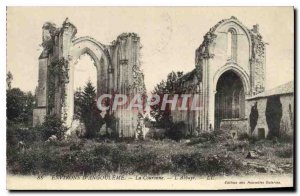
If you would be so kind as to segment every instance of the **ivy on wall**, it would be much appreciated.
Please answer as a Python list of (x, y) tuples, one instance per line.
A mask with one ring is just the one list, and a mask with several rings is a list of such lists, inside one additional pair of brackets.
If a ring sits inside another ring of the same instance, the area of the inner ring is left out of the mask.
[[(65, 100), (67, 95), (66, 92), (66, 84), (69, 83), (69, 61), (64, 58), (51, 62), (48, 66), (48, 114), (53, 114), (56, 107), (54, 106), (57, 104), (62, 104), (57, 108), (62, 108), (66, 110), (66, 102)], [(63, 119), (65, 122), (66, 118), (66, 112), (67, 111), (63, 111)], [(58, 93), (60, 100), (55, 100), (56, 94)], [(59, 102), (60, 103), (55, 103), (55, 102)]]

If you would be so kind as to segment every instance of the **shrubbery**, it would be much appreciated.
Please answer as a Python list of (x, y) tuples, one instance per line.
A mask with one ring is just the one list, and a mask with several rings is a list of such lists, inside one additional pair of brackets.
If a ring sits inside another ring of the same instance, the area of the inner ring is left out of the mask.
[(50, 136), (55, 135), (59, 140), (62, 139), (63, 139), (64, 135), (67, 130), (67, 129), (66, 125), (65, 127), (63, 121), (58, 117), (54, 115), (47, 115), (43, 124), (37, 127), (37, 129), (41, 134), (44, 141), (48, 139)]
[(283, 158), (289, 158), (293, 157), (293, 145), (289, 144), (286, 144), (281, 147), (279, 145), (278, 147), (275, 151), (275, 155), (278, 157)]
[(243, 133), (238, 134), (238, 140), (242, 141), (243, 140), (249, 140), (250, 139), (250, 135), (246, 132), (241, 132)]
[(27, 143), (32, 143), (32, 142), (41, 140), (41, 135), (39, 131), (37, 129), (33, 128), (28, 128), (23, 126), (22, 124), (8, 123), (7, 126), (7, 146), (10, 147), (16, 146), (20, 141)]
[(181, 139), (186, 138), (187, 134), (185, 129), (186, 127), (185, 123), (182, 121), (178, 122), (172, 123), (170, 127), (166, 129), (166, 137), (173, 140), (178, 141)]
[[(36, 144), (34, 148), (28, 149), (24, 152), (16, 151), (8, 156), (8, 160), (9, 172), (15, 174), (36, 174), (40, 173), (45, 174), (59, 175), (100, 173), (113, 172), (128, 174), (138, 173), (143, 174), (162, 174), (171, 172), (174, 173), (190, 173), (202, 175), (232, 174), (235, 172), (240, 172), (242, 168), (241, 164), (232, 158), (221, 155), (214, 156), (210, 155), (204, 155), (195, 150), (191, 151), (182, 152), (173, 151), (170, 153), (170, 145), (166, 151), (158, 150), (154, 147), (145, 146), (138, 143), (133, 143), (129, 149), (125, 143), (109, 144), (102, 144), (91, 147), (84, 146), (76, 148), (65, 148), (63, 144), (59, 145), (53, 145), (49, 143), (41, 143)], [(69, 142), (68, 146), (72, 145)], [(64, 143), (62, 140), (60, 143)]]

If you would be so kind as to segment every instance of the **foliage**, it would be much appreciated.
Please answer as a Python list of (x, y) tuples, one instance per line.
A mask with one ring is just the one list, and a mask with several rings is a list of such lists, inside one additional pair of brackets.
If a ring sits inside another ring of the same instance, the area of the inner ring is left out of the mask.
[(82, 99), (82, 92), (81, 88), (79, 88), (75, 90), (74, 95), (74, 119), (80, 119), (81, 115), (81, 109), (80, 111)]
[(35, 96), (30, 92), (23, 92), (21, 89), (17, 88), (11, 88), (11, 84), (13, 79), (12, 73), (8, 71), (6, 79), (7, 84), (6, 97), (6, 101), (7, 111), (6, 109), (7, 123), (8, 125), (13, 124), (21, 124), (25, 126), (31, 126), (32, 124), (33, 108), (34, 110), (36, 99), (35, 101)]
[(285, 144), (287, 145), (282, 145), (284, 146), (275, 150), (275, 154), (277, 157), (284, 158), (291, 158), (293, 155), (293, 145), (289, 144)]
[(137, 137), (139, 140), (143, 140), (144, 136), (143, 138), (142, 124), (143, 118), (142, 114), (139, 113), (138, 116), (137, 124), (137, 128), (136, 133), (137, 133)]
[(279, 139), (280, 143), (281, 142), (291, 143), (292, 145), (293, 141), (294, 138), (292, 134), (289, 134), (285, 132), (283, 133), (282, 133)]
[(8, 122), (7, 127), (7, 138), (6, 136), (7, 141), (7, 145), (8, 147), (15, 146), (21, 141), (25, 143), (31, 143), (37, 141), (38, 141), (41, 139), (41, 135), (39, 131), (37, 129), (33, 128), (29, 128), (24, 126), (24, 125), (16, 123)]
[(148, 132), (145, 137), (147, 139), (162, 140), (166, 138), (166, 130), (164, 129), (154, 128), (150, 128)]
[(249, 140), (250, 139), (250, 135), (246, 132), (241, 132), (243, 133), (239, 133), (238, 136), (238, 140), (242, 141), (243, 140)]
[(278, 96), (272, 96), (274, 97), (269, 97), (267, 100), (266, 110), (265, 111), (266, 119), (269, 131), (268, 134), (267, 138), (271, 139), (277, 137), (277, 139), (280, 135), (280, 124), (282, 116), (282, 105), (280, 101), (280, 97)]
[[(178, 83), (179, 82), (179, 78), (183, 75), (183, 72), (172, 72), (168, 74), (167, 79), (166, 81), (162, 81), (158, 84), (155, 87), (153, 92), (151, 93), (161, 96), (161, 100), (165, 94), (173, 95), (175, 94), (179, 94), (181, 93), (181, 89)], [(166, 128), (170, 126), (172, 120), (171, 116), (171, 112), (168, 106), (165, 110), (161, 110), (161, 105), (162, 101), (160, 104), (156, 104), (152, 106), (151, 107), (150, 115), (156, 120), (157, 124), (158, 127), (162, 128)]]
[(107, 112), (104, 117), (104, 123), (105, 123), (107, 128), (111, 129), (112, 133), (106, 133), (105, 137), (107, 137), (113, 139), (117, 139), (118, 137), (118, 132), (116, 126), (116, 119), (113, 113), (111, 113)]
[(7, 120), (9, 121), (26, 124), (27, 125), (31, 125), (32, 123), (33, 108), (35, 107), (35, 98), (31, 93), (31, 92), (26, 93), (22, 91), (18, 88), (11, 88), (13, 89), (9, 89), (6, 91), (7, 99)]
[(47, 140), (50, 136), (55, 135), (59, 140), (62, 139), (63, 139), (64, 135), (67, 130), (67, 127), (64, 126), (64, 123), (61, 118), (58, 117), (54, 115), (47, 115), (43, 124), (36, 128), (40, 131), (42, 135), (43, 140)]
[(181, 139), (185, 138), (187, 135), (185, 127), (186, 128), (185, 122), (181, 121), (179, 122), (172, 123), (172, 126), (166, 130), (166, 137), (173, 140), (178, 141)]
[[(96, 135), (97, 131), (99, 131), (101, 127), (104, 123), (104, 121), (100, 114), (100, 112), (97, 107), (96, 98), (96, 92), (95, 88), (90, 81), (88, 81), (82, 93), (78, 92), (77, 93), (76, 97), (76, 101), (75, 103), (79, 105), (79, 110), (75, 112), (80, 115), (80, 118), (84, 124), (86, 128), (86, 137), (89, 138), (94, 138)], [(107, 121), (111, 120), (110, 116), (106, 116)]]
[(250, 126), (251, 132), (252, 134), (257, 124), (258, 119), (259, 115), (257, 107), (257, 102), (254, 102), (256, 103), (252, 106), (251, 107), (251, 112), (249, 117), (250, 121)]
[(13, 81), (13, 76), (9, 70), (6, 76), (6, 80), (7, 88), (9, 91), (11, 89), (12, 79)]
[[(61, 58), (61, 59), (51, 62), (48, 66), (48, 74), (47, 78), (48, 82), (48, 109), (51, 114), (51, 110), (54, 109), (55, 101), (55, 95), (56, 91), (60, 90), (62, 96), (60, 102), (61, 100), (61, 106), (65, 106), (65, 99), (66, 95), (65, 88), (65, 84), (69, 82), (69, 73), (68, 75), (69, 69), (69, 63), (67, 59)], [(66, 114), (66, 112), (63, 113)]]
[(73, 142), (69, 143), (65, 141), (60, 141), (61, 144), (41, 143), (33, 143), (31, 148), (26, 149), (22, 154), (16, 149), (8, 155), (9, 168), (9, 172), (15, 174), (40, 174), (63, 175), (82, 174), (87, 175), (95, 173), (116, 172), (123, 174), (131, 174), (135, 173), (146, 174), (160, 174), (173, 173), (207, 175), (237, 174), (243, 171), (243, 166), (240, 161), (232, 157), (226, 156), (221, 151), (216, 155), (207, 154), (200, 152), (195, 148), (191, 149), (184, 148), (177, 143), (175, 144), (170, 141), (146, 143), (134, 142), (129, 144), (123, 143), (98, 143), (91, 141), (76, 146)]

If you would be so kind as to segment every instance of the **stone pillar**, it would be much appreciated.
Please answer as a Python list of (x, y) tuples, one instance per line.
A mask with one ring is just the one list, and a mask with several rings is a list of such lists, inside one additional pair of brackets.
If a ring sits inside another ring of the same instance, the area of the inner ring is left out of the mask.
[(74, 92), (73, 88), (74, 84), (74, 69), (75, 63), (72, 61), (70, 61), (69, 68), (69, 81), (66, 85), (66, 98), (65, 102), (66, 101), (65, 105), (67, 109), (66, 120), (65, 122), (67, 126), (71, 126), (73, 120), (74, 110)]
[(61, 117), (62, 119), (68, 127), (72, 125), (71, 124), (73, 119), (74, 108), (73, 107), (74, 103), (73, 86), (73, 80), (70, 80), (70, 77), (72, 77), (73, 71), (73, 66), (71, 66), (69, 62), (72, 60), (70, 54), (70, 49), (72, 46), (72, 40), (77, 32), (76, 28), (73, 24), (69, 22), (68, 17), (64, 22), (60, 33), (60, 37), (61, 37), (59, 45), (60, 45), (59, 57), (60, 61), (63, 61), (63, 65), (66, 72), (65, 78), (62, 80), (64, 81), (61, 85), (62, 90), (61, 97), (62, 102), (61, 111)]
[(44, 54), (43, 52), (39, 59), (39, 67), (38, 80), (37, 95), (36, 93), (37, 101), (37, 109), (36, 107), (33, 111), (33, 126), (35, 126), (43, 123), (44, 121), (44, 119), (47, 113), (47, 80), (48, 62), (48, 58), (47, 56), (43, 56)]
[(203, 87), (204, 85), (203, 92), (203, 129), (207, 131), (209, 130), (209, 124), (210, 104), (211, 100), (210, 99), (210, 82), (209, 65), (209, 60), (208, 58), (204, 58), (203, 61)]
[[(139, 59), (140, 55), (139, 51), (140, 49), (140, 38), (134, 33), (122, 33), (117, 39), (115, 48), (117, 48), (117, 65), (113, 65), (113, 67), (117, 67), (119, 70), (115, 70), (119, 77), (118, 79), (119, 81), (117, 91), (119, 93), (127, 95), (129, 100), (131, 100), (135, 94), (139, 93), (142, 94), (141, 90), (144, 85), (143, 77), (140, 68), (140, 63)], [(120, 120), (119, 129), (120, 133), (119, 134), (122, 138), (122, 134), (125, 137), (135, 137), (138, 122), (137, 119), (138, 111), (132, 111), (124, 110), (127, 108), (123, 108), (115, 113)]]

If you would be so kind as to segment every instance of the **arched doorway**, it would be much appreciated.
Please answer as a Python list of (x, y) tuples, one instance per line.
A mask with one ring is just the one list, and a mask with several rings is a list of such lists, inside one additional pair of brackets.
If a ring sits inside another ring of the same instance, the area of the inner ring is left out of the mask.
[(95, 86), (97, 94), (97, 97), (102, 94), (108, 92), (109, 86), (109, 76), (108, 72), (109, 68), (109, 63), (108, 58), (104, 51), (101, 45), (93, 39), (88, 37), (82, 37), (84, 38), (79, 38), (73, 41), (73, 45), (70, 50), (69, 54), (71, 58), (69, 69), (69, 78), (70, 82), (67, 84), (66, 101), (66, 122), (67, 126), (71, 126), (73, 120), (74, 114), (74, 90), (75, 74), (74, 76), (75, 67), (78, 67), (77, 64), (80, 60), (80, 57), (87, 55), (91, 58), (94, 68), (96, 68), (96, 81), (95, 79), (96, 84)]
[(245, 112), (245, 92), (242, 80), (241, 79), (234, 71), (229, 70), (229, 71), (224, 72), (219, 78), (217, 82), (215, 98), (215, 128), (217, 131), (220, 127), (220, 124), (223, 119), (235, 119), (244, 118)]

